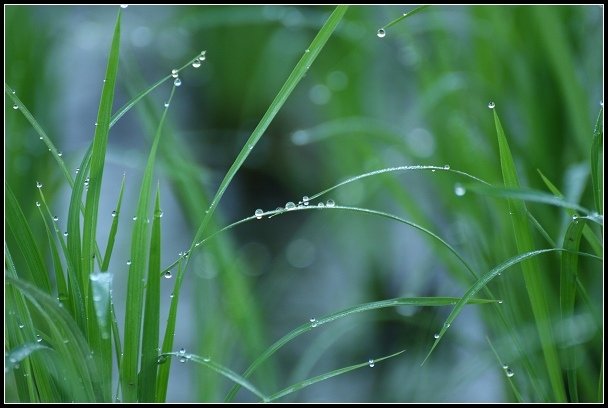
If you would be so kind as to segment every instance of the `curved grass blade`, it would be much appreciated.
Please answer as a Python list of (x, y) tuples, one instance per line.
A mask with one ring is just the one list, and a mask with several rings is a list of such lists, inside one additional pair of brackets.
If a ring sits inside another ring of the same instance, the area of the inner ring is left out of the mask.
[(140, 383), (139, 388), (139, 402), (154, 402), (156, 395), (156, 388), (159, 333), (160, 293), (161, 243), (161, 223), (160, 194), (158, 185), (156, 193), (155, 205), (150, 244), (147, 285), (146, 286), (143, 332), (141, 362), (141, 372), (139, 378)]
[[(270, 402), (269, 398), (256, 387), (243, 377), (231, 370), (213, 361), (207, 357), (202, 357), (192, 354), (187, 354), (179, 352), (173, 352), (169, 353), (164, 353), (160, 356), (166, 358), (166, 356), (178, 357), (182, 363), (188, 361), (192, 361), (205, 366), (234, 382), (238, 385), (247, 389), (260, 398), (264, 402)], [(163, 365), (166, 360), (162, 360)]]
[(396, 353), (376, 359), (371, 359), (366, 362), (339, 369), (305, 380), (288, 387), (270, 396), (269, 401), (274, 401), (292, 393), (314, 384), (359, 368), (366, 367), (366, 366), (373, 367), (376, 363), (398, 356), (407, 350), (403, 350)]
[[(284, 336), (273, 344), (261, 355), (256, 359), (244, 373), (243, 376), (247, 378), (263, 363), (287, 343), (299, 336), (324, 324), (343, 318), (352, 314), (384, 308), (410, 305), (415, 306), (432, 306), (437, 307), (457, 304), (460, 300), (459, 298), (447, 297), (403, 297), (362, 304), (319, 318), (301, 325)], [(476, 304), (493, 303), (498, 301), (483, 299), (477, 299), (469, 298), (468, 304)], [(227, 395), (225, 401), (230, 403), (238, 391), (238, 386), (234, 386)]]
[(379, 29), (378, 33), (384, 33), (386, 29), (398, 23), (406, 18), (418, 13), (430, 6), (428, 5), (424, 5), (415, 8), (399, 17), (393, 20), (385, 25)]
[(37, 351), (46, 349), (49, 350), (51, 349), (47, 346), (36, 342), (31, 343), (23, 344), (11, 350), (5, 355), (6, 361), (6, 369), (12, 369), (19, 365), (21, 361), (27, 358), (33, 353)]
[(495, 267), (480, 278), (460, 299), (446, 320), (427, 355), (421, 365), (423, 365), (429, 357), (443, 337), (445, 333), (465, 305), (469, 298), (473, 297), (477, 292), (483, 288), (495, 277), (500, 273), (509, 268), (524, 261), (544, 253), (560, 251), (565, 251), (561, 248), (551, 248), (549, 249), (545, 249), (533, 251), (515, 256)]
[(26, 218), (13, 192), (9, 185), (5, 183), (5, 206), (6, 215), (5, 222), (8, 230), (13, 236), (15, 242), (24, 259), (26, 268), (22, 269), (20, 277), (30, 282), (35, 285), (44, 292), (50, 294), (51, 288), (48, 271), (40, 253), (39, 249), (35, 242), (34, 238)]
[(125, 183), (126, 176), (127, 175), (123, 174), (118, 200), (116, 206), (116, 210), (112, 214), (113, 219), (104, 256), (101, 268), (101, 271), (104, 272), (108, 270), (109, 264), (115, 241), (115, 237), (117, 233), (118, 224), (120, 213), (121, 206)]
[[(131, 263), (129, 270), (127, 291), (129, 295), (126, 302), (126, 311), (124, 337), (124, 354), (121, 366), (121, 374), (123, 401), (128, 402), (136, 401), (138, 394), (138, 362), (140, 354), (142, 323), (142, 315), (144, 303), (144, 284), (146, 277), (146, 254), (148, 254), (147, 242), (148, 226), (147, 221), (152, 188), (152, 181), (154, 166), (162, 129), (166, 119), (168, 110), (168, 105), (163, 111), (148, 158), (141, 185), (131, 244)], [(173, 85), (168, 101), (172, 101), (176, 87)]]
[(603, 212), (603, 172), (602, 168), (603, 156), (602, 150), (603, 140), (603, 106), (601, 106), (595, 126), (591, 150), (591, 171), (592, 187), (594, 198), (595, 207), (597, 212)]
[(331, 35), (334, 31), (346, 12), (349, 6), (337, 6), (311, 43), (307, 50), (300, 59), (260, 121), (234, 161), (221, 183), (196, 233), (189, 251), (194, 247), (195, 242), (199, 241), (203, 233), (206, 229), (215, 210), (230, 183), (274, 118), (292, 92), (311, 66)]
[[(542, 273), (536, 258), (532, 258), (521, 264), (526, 288), (536, 323), (538, 333), (542, 347), (545, 363), (556, 402), (566, 402), (566, 395), (561, 376), (561, 370), (557, 353), (547, 300), (548, 295), (546, 291), (551, 286), (546, 275)], [(527, 217), (528, 212), (524, 202), (508, 199), (511, 214), (516, 246), (519, 253), (528, 253), (534, 250), (534, 245)], [(520, 187), (515, 166), (508, 142), (495, 108), (493, 114), (498, 142), (501, 167), (505, 188), (517, 189)]]

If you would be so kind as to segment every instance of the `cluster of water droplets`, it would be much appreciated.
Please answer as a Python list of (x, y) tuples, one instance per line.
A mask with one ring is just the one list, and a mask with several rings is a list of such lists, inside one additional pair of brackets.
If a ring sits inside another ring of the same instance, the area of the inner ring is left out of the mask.
[(310, 319), (309, 319), (311, 327), (315, 328), (316, 326), (317, 328), (318, 323), (316, 319), (317, 318), (312, 318)]
[(510, 378), (514, 376), (514, 372), (513, 371), (508, 365), (504, 364), (502, 367), (505, 372), (506, 376)]

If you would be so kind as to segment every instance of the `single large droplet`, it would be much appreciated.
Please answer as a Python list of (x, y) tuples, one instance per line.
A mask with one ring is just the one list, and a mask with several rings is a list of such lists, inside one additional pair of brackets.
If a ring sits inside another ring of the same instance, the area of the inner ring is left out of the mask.
[(197, 60), (193, 61), (192, 66), (195, 68), (199, 68), (201, 65), (201, 61), (199, 59), (195, 59)]
[(164, 276), (166, 279), (170, 279), (172, 276), (172, 275), (171, 271), (166, 271), (168, 272), (165, 272)]
[(375, 365), (374, 359), (369, 359), (368, 362), (369, 367), (374, 367)]
[(292, 210), (297, 207), (296, 206), (295, 203), (290, 201), (286, 203), (285, 208), (287, 210)]
[(164, 105), (165, 108), (168, 108), (169, 106), (169, 102), (165, 102)]
[(325, 207), (325, 203), (323, 202), (319, 202), (317, 206), (320, 208), (321, 208)]
[(495, 103), (492, 101), (488, 103), (488, 108), (493, 109), (495, 108)]
[(173, 69), (171, 73), (171, 74), (173, 78), (177, 78), (178, 76), (178, 71), (177, 69)]
[(131, 263), (131, 260), (127, 260), (126, 263), (127, 265), (131, 265), (132, 261)]
[(509, 378), (514, 376), (514, 373), (512, 369), (511, 368), (507, 368), (505, 371), (506, 374)]
[(454, 187), (454, 194), (460, 197), (465, 195), (466, 194), (466, 190), (461, 184), (457, 183)]
[(309, 320), (311, 324), (311, 328), (312, 326), (313, 328), (317, 326), (318, 325), (318, 321), (317, 323), (316, 318), (313, 318), (309, 319)]
[(329, 207), (334, 207), (335, 205), (335, 201), (331, 199), (328, 199), (326, 202), (326, 206)]
[(181, 86), (182, 83), (180, 78), (176, 78), (174, 82), (174, 85), (177, 87)]
[(435, 333), (434, 336), (435, 339), (439, 339), (440, 335), (437, 333)]
[(255, 215), (257, 219), (261, 219), (264, 212), (262, 209), (256, 209), (255, 211)]
[(43, 185), (38, 181), (36, 181), (36, 187), (40, 189)]
[(377, 36), (380, 38), (384, 38), (386, 34), (385, 30), (382, 28), (377, 31)]
[(117, 213), (116, 211), (112, 211), (112, 215), (111, 213), (112, 217), (116, 217)]

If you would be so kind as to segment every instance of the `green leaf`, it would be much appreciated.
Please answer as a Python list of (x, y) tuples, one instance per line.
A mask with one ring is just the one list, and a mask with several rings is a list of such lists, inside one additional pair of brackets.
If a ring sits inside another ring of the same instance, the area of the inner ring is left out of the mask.
[(116, 209), (112, 214), (113, 218), (105, 253), (102, 264), (101, 271), (104, 272), (108, 270), (109, 264), (113, 249), (115, 241), (115, 237), (117, 233), (118, 223), (120, 216), (120, 211), (125, 184), (126, 175), (123, 175), (118, 200), (116, 205)]
[(415, 8), (399, 17), (395, 19), (383, 26), (380, 30), (384, 30), (398, 23), (406, 18), (410, 17), (429, 7), (429, 5), (424, 5)]
[(603, 153), (602, 149), (603, 141), (603, 105), (598, 115), (594, 131), (591, 149), (591, 171), (592, 187), (596, 211), (603, 213), (603, 172), (602, 168), (603, 158)]

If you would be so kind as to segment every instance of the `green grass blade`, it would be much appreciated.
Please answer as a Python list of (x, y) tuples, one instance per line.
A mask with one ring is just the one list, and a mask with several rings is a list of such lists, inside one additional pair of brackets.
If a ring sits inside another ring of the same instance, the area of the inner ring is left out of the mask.
[[(184, 271), (181, 260), (178, 263), (175, 283), (165, 330), (161, 352), (164, 354), (171, 352), (174, 340), (178, 301), (180, 293), (180, 290), (184, 275)], [(167, 393), (167, 389), (171, 364), (169, 363), (160, 365), (158, 372), (157, 383), (157, 389), (156, 402), (165, 402)]]
[(260, 398), (263, 402), (268, 402), (269, 398), (256, 387), (247, 380), (228, 368), (221, 365), (213, 361), (208, 357), (201, 357), (193, 354), (189, 354), (178, 352), (173, 352), (171, 353), (163, 353), (162, 357), (164, 357), (163, 364), (166, 364), (166, 356), (178, 357), (183, 364), (188, 361), (192, 361), (207, 367), (234, 382), (238, 385), (247, 389)]
[(149, 266), (146, 291), (144, 317), (143, 332), (139, 394), (139, 402), (154, 402), (156, 395), (156, 387), (159, 333), (160, 295), (161, 243), (161, 223), (160, 194), (158, 185), (156, 194), (155, 205), (150, 244)]
[(603, 155), (602, 149), (603, 141), (603, 106), (602, 106), (598, 115), (594, 131), (591, 149), (591, 171), (592, 187), (594, 198), (595, 207), (597, 212), (603, 213), (603, 169), (602, 171)]
[[(561, 370), (555, 344), (555, 339), (551, 323), (546, 291), (550, 287), (547, 276), (543, 274), (535, 258), (532, 258), (521, 264), (524, 278), (542, 348), (546, 366), (554, 396), (556, 402), (566, 402), (566, 395), (561, 376)], [(509, 205), (517, 249), (521, 253), (528, 253), (534, 250), (534, 245), (527, 218), (527, 209), (523, 202), (509, 199)], [(506, 188), (518, 189), (520, 187), (513, 158), (505, 135), (496, 110), (493, 108), (493, 113), (498, 141), (500, 160), (504, 183)]]
[(101, 267), (101, 271), (104, 272), (108, 270), (109, 264), (113, 249), (115, 241), (115, 237), (117, 233), (118, 223), (120, 216), (120, 211), (124, 189), (126, 175), (123, 175), (118, 200), (116, 206), (116, 210), (114, 210), (112, 214), (113, 218), (105, 253), (103, 258), (103, 262)]
[(349, 6), (337, 6), (318, 33), (300, 59), (273, 101), (245, 144), (223, 179), (195, 235), (190, 251), (192, 250), (195, 242), (199, 241), (203, 233), (206, 229), (220, 200), (234, 177), (249, 155), (289, 96), (312, 65), (318, 55), (321, 51), (343, 17)]
[(407, 18), (420, 12), (429, 7), (429, 5), (424, 5), (415, 8), (399, 17), (393, 20), (382, 27), (379, 31), (380, 33), (380, 30), (385, 30), (390, 27), (400, 22), (406, 18)]
[[(147, 242), (148, 226), (147, 222), (151, 195), (154, 166), (163, 126), (168, 112), (167, 106), (163, 111), (148, 158), (142, 181), (132, 236), (131, 251), (131, 263), (129, 270), (127, 289), (128, 295), (126, 303), (126, 311), (124, 337), (124, 354), (121, 366), (121, 374), (123, 401), (128, 402), (136, 401), (138, 394), (138, 362), (140, 353), (142, 317), (144, 298), (144, 284), (146, 277), (146, 255), (148, 251)], [(175, 91), (175, 86), (173, 86), (168, 102), (171, 102)]]
[[(402, 297), (392, 299), (362, 304), (319, 318), (301, 325), (284, 336), (273, 344), (261, 355), (255, 360), (245, 372), (243, 375), (246, 379), (262, 364), (282, 347), (299, 336), (324, 324), (329, 323), (353, 314), (389, 307), (408, 306), (432, 306), (437, 307), (457, 304), (461, 298), (445, 297)], [(236, 384), (226, 396), (226, 402), (231, 402), (240, 388)], [(485, 299), (477, 299), (469, 298), (468, 304), (480, 304), (497, 302), (497, 301)]]
[(47, 345), (41, 344), (37, 342), (23, 344), (18, 347), (8, 351), (9, 352), (5, 355), (6, 361), (6, 369), (12, 369), (19, 365), (21, 361), (27, 358), (33, 353), (40, 350), (51, 350)]
[[(524, 402), (522, 397), (511, 377), (505, 375), (512, 391), (515, 396), (516, 399), (518, 403)], [(486, 337), (486, 339), (499, 364), (503, 370), (506, 370), (505, 367), (509, 368), (508, 367), (503, 361), (500, 357), (498, 353), (488, 337)]]
[(5, 222), (8, 230), (13, 236), (15, 242), (24, 259), (26, 268), (22, 270), (20, 277), (32, 283), (46, 293), (51, 294), (51, 286), (48, 271), (35, 241), (27, 220), (20, 206), (9, 185), (5, 183)]
[(368, 367), (372, 367), (379, 362), (395, 357), (406, 351), (403, 350), (396, 353), (376, 359), (371, 359), (366, 362), (335, 370), (309, 379), (299, 382), (284, 389), (270, 396), (270, 401), (274, 401), (292, 393), (314, 384), (336, 376), (341, 375), (353, 370), (368, 366)]
[(443, 337), (443, 336), (447, 330), (466, 304), (469, 298), (473, 296), (480, 290), (487, 286), (488, 283), (495, 277), (510, 267), (541, 254), (550, 252), (563, 251), (563, 248), (552, 248), (548, 249), (545, 249), (533, 251), (515, 256), (500, 264), (485, 274), (471, 287), (467, 291), (459, 301), (449, 315), (441, 329), (437, 334), (436, 339), (430, 350), (421, 365), (423, 365), (429, 357)]

